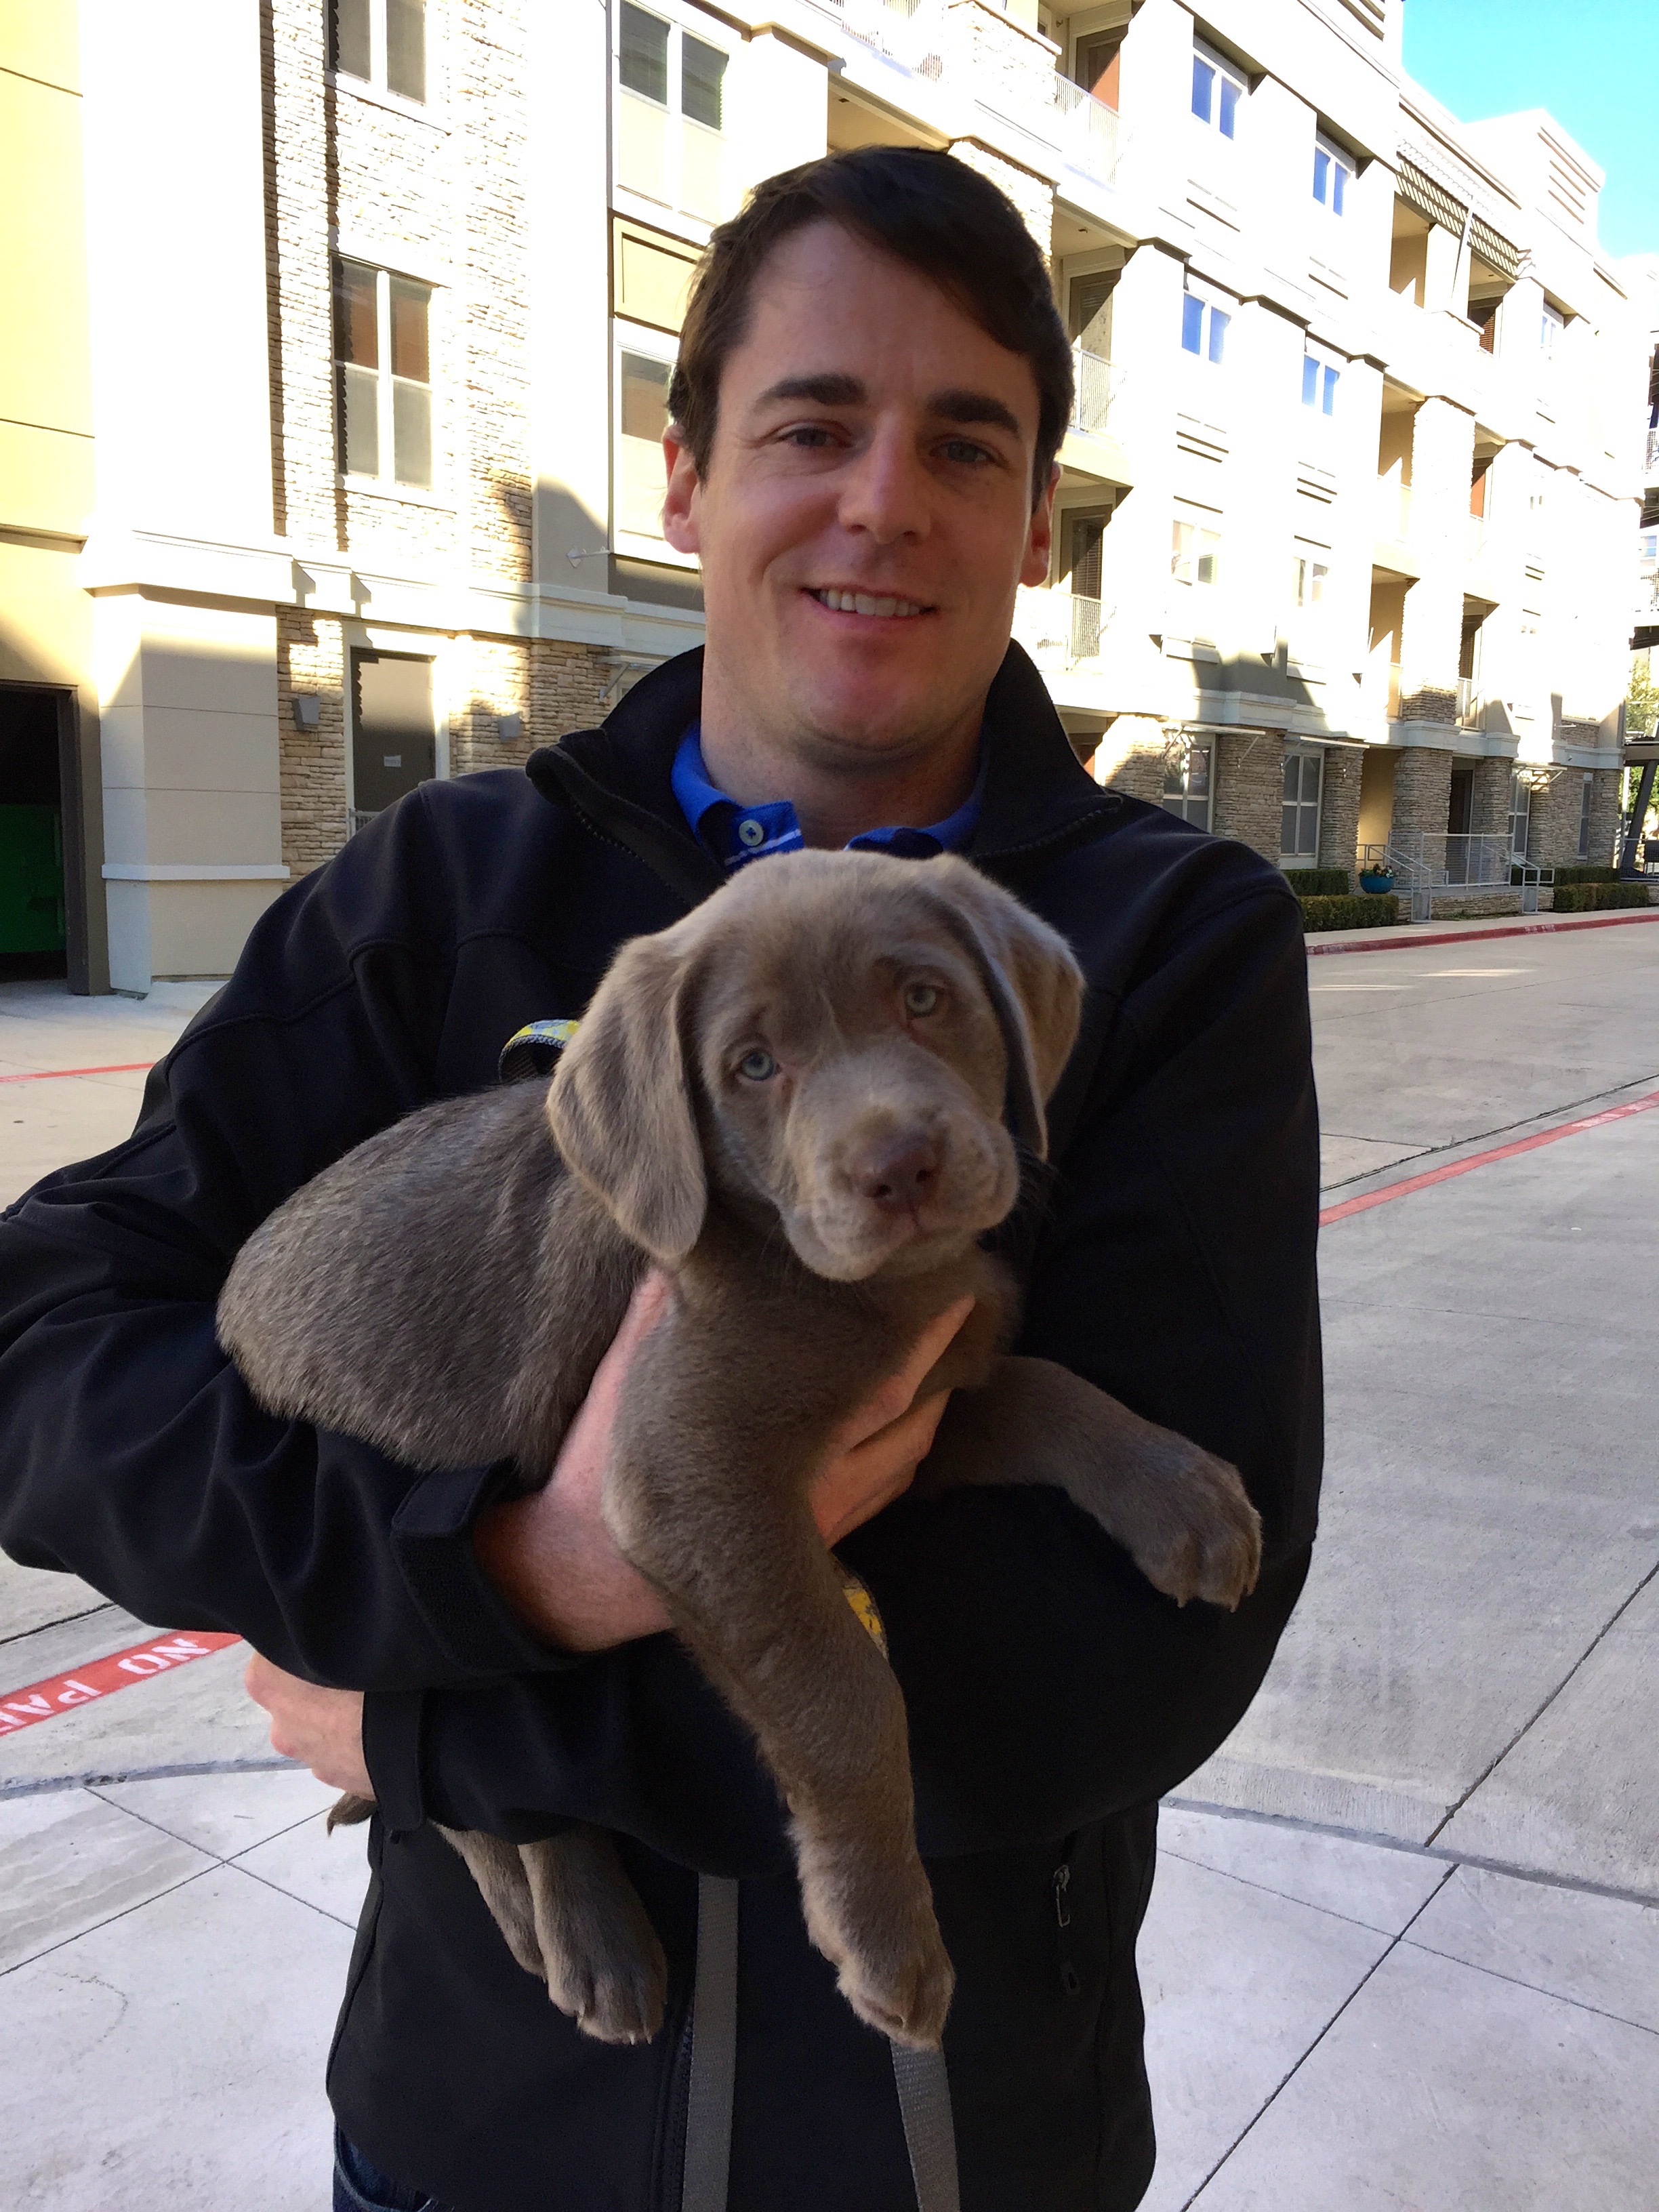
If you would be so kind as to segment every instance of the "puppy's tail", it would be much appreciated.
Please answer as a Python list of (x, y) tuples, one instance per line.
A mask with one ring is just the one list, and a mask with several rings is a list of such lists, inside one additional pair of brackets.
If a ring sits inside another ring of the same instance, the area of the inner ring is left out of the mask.
[(370, 1819), (377, 1808), (374, 1800), (348, 1793), (338, 1799), (326, 1816), (325, 1831), (331, 1834), (337, 1826), (360, 1824)]

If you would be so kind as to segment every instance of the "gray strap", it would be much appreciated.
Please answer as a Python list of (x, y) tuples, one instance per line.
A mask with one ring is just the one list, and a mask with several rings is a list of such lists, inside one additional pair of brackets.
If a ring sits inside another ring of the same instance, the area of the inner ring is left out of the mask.
[(941, 2051), (906, 2049), (894, 2042), (890, 2047), (919, 2212), (960, 2212), (956, 2142), (946, 2065)]
[[(726, 2212), (736, 2057), (738, 1888), (737, 1881), (700, 1874), (696, 1958), (685, 2145), (680, 2212)], [(892, 2044), (891, 2061), (919, 2212), (960, 2212), (957, 2153), (947, 2071), (941, 2051), (908, 2050)]]
[(700, 1874), (698, 1879), (698, 1920), (691, 2049), (681, 2212), (726, 2212), (736, 2053), (738, 1885), (736, 1881)]

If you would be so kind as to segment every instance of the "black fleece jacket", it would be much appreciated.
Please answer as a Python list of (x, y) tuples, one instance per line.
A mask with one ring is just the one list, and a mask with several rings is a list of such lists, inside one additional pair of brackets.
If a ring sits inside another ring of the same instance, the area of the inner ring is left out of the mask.
[[(362, 1138), (423, 1103), (490, 1084), (504, 1041), (531, 1019), (579, 1016), (619, 943), (673, 921), (721, 880), (686, 829), (668, 784), (673, 749), (700, 702), (698, 654), (655, 671), (606, 721), (509, 770), (422, 785), (269, 909), (227, 985), (155, 1073), (134, 1136), (108, 1155), (49, 1176), (0, 1221), (0, 1542), (23, 1564), (70, 1570), (156, 1624), (234, 1630), (290, 1671), (366, 1692), (365, 1749), (382, 1808), (371, 1832), (372, 1881), (329, 2074), (346, 2131), (385, 2168), (468, 2212), (674, 2212), (697, 1868), (743, 1878), (739, 2054), (730, 2205), (744, 2212), (908, 2212), (913, 2202), (885, 2048), (844, 2006), (801, 1926), (778, 1798), (745, 1736), (668, 1636), (580, 1658), (544, 1647), (515, 1620), (477, 1565), (469, 1532), (501, 1470), (418, 1474), (354, 1441), (263, 1415), (215, 1344), (214, 1302), (235, 1250), (279, 1201)], [(1267, 1526), (1263, 1581), (1236, 1614), (1164, 1601), (1060, 1495), (1012, 1487), (892, 1506), (843, 1547), (878, 1599), (910, 1716), (920, 1831), (960, 1984), (947, 2034), (967, 2212), (1127, 2212), (1149, 2178), (1153, 2152), (1133, 1948), (1151, 1883), (1156, 1801), (1224, 1739), (1255, 1692), (1301, 1585), (1315, 1527), (1322, 1431), (1316, 1281), (1316, 1130), (1300, 923), (1282, 877), (1248, 851), (1097, 786), (1077, 763), (1031, 665), (1012, 647), (988, 701), (986, 799), (969, 857), (1066, 934), (1089, 979), (1083, 1034), (1053, 1109), (1054, 1178), (1020, 1254), (1029, 1286), (1021, 1350), (1054, 1358), (1237, 1463)], [(579, 1816), (616, 1829), (673, 1966), (670, 2022), (649, 2048), (609, 2050), (580, 2039), (509, 1958), (460, 1863), (426, 1817), (526, 1839)]]

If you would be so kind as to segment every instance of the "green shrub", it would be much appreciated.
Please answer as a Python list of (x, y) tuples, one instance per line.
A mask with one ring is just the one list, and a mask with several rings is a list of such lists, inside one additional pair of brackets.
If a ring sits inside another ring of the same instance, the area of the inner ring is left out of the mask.
[[(1619, 880), (1618, 869), (1611, 866), (1558, 866), (1553, 870), (1553, 880), (1557, 886), (1571, 886), (1612, 884)], [(1512, 869), (1511, 881), (1520, 882), (1520, 871)]]
[(1342, 896), (1348, 895), (1352, 888), (1350, 872), (1344, 869), (1309, 867), (1285, 870), (1286, 879), (1299, 898), (1331, 896)]
[(1644, 881), (1621, 882), (1610, 880), (1561, 884), (1559, 872), (1553, 909), (1558, 913), (1580, 912), (1646, 907), (1650, 903), (1648, 885)]
[(1305, 896), (1299, 898), (1304, 932), (1320, 932), (1370, 927), (1396, 923), (1400, 918), (1400, 901), (1396, 893)]

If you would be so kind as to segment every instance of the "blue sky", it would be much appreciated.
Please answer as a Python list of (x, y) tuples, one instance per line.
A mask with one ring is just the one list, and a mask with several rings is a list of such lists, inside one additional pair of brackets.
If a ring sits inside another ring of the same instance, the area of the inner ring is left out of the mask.
[(1659, 71), (1659, 0), (1405, 0), (1404, 67), (1456, 115), (1468, 121), (1535, 106), (1547, 108), (1607, 174), (1600, 204), (1600, 236), (1604, 250), (1613, 255), (1659, 249), (1659, 135), (1655, 129), (1655, 82)]

